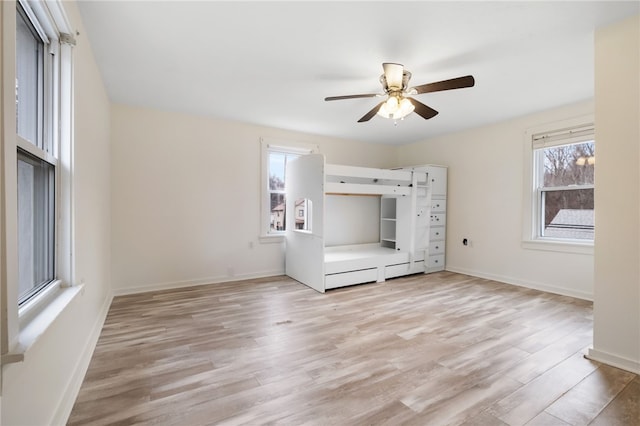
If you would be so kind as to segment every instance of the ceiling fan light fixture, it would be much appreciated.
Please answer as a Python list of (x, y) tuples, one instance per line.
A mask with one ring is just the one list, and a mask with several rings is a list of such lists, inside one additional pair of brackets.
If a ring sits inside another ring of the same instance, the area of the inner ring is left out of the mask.
[(381, 105), (377, 113), (379, 115), (385, 118), (390, 118), (395, 120), (402, 119), (414, 111), (415, 107), (408, 98), (401, 98), (397, 96), (390, 96), (388, 100)]
[(404, 69), (403, 64), (391, 63), (382, 63), (384, 72), (379, 79), (383, 89), (383, 93), (372, 93), (325, 97), (325, 101), (374, 97), (387, 95), (387, 99), (380, 102), (359, 119), (358, 123), (367, 122), (376, 115), (395, 120), (394, 124), (413, 112), (426, 120), (430, 119), (438, 115), (438, 111), (420, 102), (411, 96), (419, 94), (437, 92), (475, 86), (475, 79), (471, 75), (410, 87), (409, 83), (412, 73)]
[(398, 97), (392, 96), (385, 102), (386, 111), (387, 110), (389, 114), (395, 114), (399, 107)]
[(413, 112), (415, 108), (414, 104), (407, 98), (403, 98), (401, 102), (400, 103), (400, 110), (402, 114), (403, 117)]
[(578, 157), (575, 163), (576, 165), (581, 166), (590, 165), (594, 165), (595, 163), (595, 156), (581, 156), (579, 157)]

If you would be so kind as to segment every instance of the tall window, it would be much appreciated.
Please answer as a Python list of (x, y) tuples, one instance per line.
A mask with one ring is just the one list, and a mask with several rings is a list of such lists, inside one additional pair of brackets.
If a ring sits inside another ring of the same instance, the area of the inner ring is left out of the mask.
[(300, 155), (279, 151), (269, 150), (269, 170), (268, 174), (269, 178), (269, 186), (268, 188), (271, 214), (270, 219), (269, 232), (272, 233), (286, 230), (286, 199), (285, 182), (286, 166), (287, 162), (298, 157)]
[(535, 239), (571, 241), (594, 241), (594, 180), (596, 163), (594, 133), (592, 127), (580, 127), (549, 133), (533, 135), (533, 166), (535, 187), (533, 204), (535, 212)]
[(55, 53), (41, 25), (28, 5), (17, 1), (16, 20), (16, 95), (18, 227), (18, 304), (23, 305), (56, 279), (55, 259), (56, 173), (58, 163), (53, 126), (53, 107), (54, 63)]
[(286, 206), (286, 167), (287, 163), (302, 155), (310, 154), (317, 151), (317, 147), (313, 145), (301, 143), (283, 142), (273, 142), (262, 140), (262, 147), (263, 175), (263, 195), (262, 232), (263, 236), (279, 236), (283, 235), (286, 228), (286, 219), (287, 215)]

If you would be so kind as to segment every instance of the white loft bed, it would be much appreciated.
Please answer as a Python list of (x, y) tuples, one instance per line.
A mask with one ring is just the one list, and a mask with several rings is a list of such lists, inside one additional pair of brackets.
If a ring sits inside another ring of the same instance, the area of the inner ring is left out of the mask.
[[(286, 274), (320, 292), (333, 288), (369, 282), (381, 282), (389, 278), (425, 271), (425, 250), (416, 250), (416, 228), (422, 226), (422, 230), (418, 235), (428, 235), (429, 199), (430, 191), (426, 190), (427, 174), (403, 170), (393, 170), (325, 164), (324, 155), (315, 154), (300, 157), (287, 164), (286, 178), (287, 198), (287, 212), (299, 212), (295, 207), (302, 205), (301, 200), (306, 200), (305, 222), (308, 229), (296, 229), (296, 214), (288, 214), (286, 228)], [(325, 207), (326, 196), (335, 194), (356, 196), (363, 195), (376, 195), (397, 200), (397, 217), (386, 219), (393, 226), (394, 239), (384, 240), (381, 234), (381, 241), (376, 243), (327, 246), (325, 232), (332, 225), (326, 222)], [(395, 244), (395, 232), (399, 232), (398, 237), (404, 241), (402, 249)], [(421, 214), (410, 214), (418, 210)], [(419, 223), (424, 216), (424, 223)]]

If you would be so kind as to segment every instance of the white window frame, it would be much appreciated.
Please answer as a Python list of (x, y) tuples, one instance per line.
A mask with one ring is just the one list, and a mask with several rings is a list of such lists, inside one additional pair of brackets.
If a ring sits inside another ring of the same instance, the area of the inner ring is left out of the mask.
[[(583, 254), (593, 254), (594, 240), (561, 239), (541, 236), (541, 198), (543, 190), (538, 185), (543, 171), (541, 162), (535, 160), (536, 150), (546, 146), (557, 146), (594, 140), (594, 116), (591, 114), (537, 126), (526, 130), (524, 134), (524, 161), (523, 216), (522, 247), (528, 249)], [(593, 184), (578, 187), (582, 189), (593, 188)], [(538, 163), (538, 169), (534, 168)]]
[[(15, 102), (16, 60), (17, 2), (1, 2), (2, 14), (2, 120), (4, 125), (1, 146), (4, 170), (2, 178), (3, 192), (3, 229), (2, 250), (6, 267), (2, 271), (2, 301), (1, 343), (2, 365), (22, 361), (26, 352), (81, 290), (81, 286), (73, 286), (72, 188), (73, 114), (73, 81), (72, 48), (75, 43), (74, 32), (67, 19), (62, 0), (18, 1), (40, 35), (45, 41), (45, 84), (43, 101), (42, 133), (39, 137), (39, 147), (17, 135)], [(17, 162), (17, 152), (19, 148), (54, 165), (55, 169), (54, 256), (54, 280), (23, 304), (18, 307)]]
[[(16, 131), (17, 147), (35, 158), (45, 161), (54, 167), (54, 209), (53, 213), (55, 218), (59, 217), (58, 208), (58, 197), (60, 193), (60, 178), (58, 157), (59, 153), (57, 125), (55, 125), (54, 115), (57, 115), (58, 109), (56, 102), (59, 98), (59, 85), (55, 83), (58, 79), (59, 69), (59, 45), (54, 33), (47, 34), (44, 26), (52, 26), (46, 16), (37, 16), (26, 1), (17, 1), (22, 8), (44, 44), (43, 59), (43, 92), (38, 100), (38, 118), (37, 140), (31, 141), (25, 139)], [(46, 291), (47, 287), (56, 285), (58, 275), (56, 264), (56, 252), (57, 244), (54, 240), (54, 250), (53, 281), (49, 283), (28, 301), (22, 304), (19, 313), (29, 309), (30, 301), (37, 298), (40, 293)], [(55, 241), (57, 234), (57, 220), (54, 219), (54, 226), (53, 233)]]
[(261, 150), (261, 203), (260, 226), (260, 242), (281, 242), (284, 238), (285, 231), (272, 231), (270, 228), (270, 219), (271, 215), (270, 206), (269, 175), (269, 153), (275, 152), (298, 155), (305, 155), (319, 152), (318, 145), (309, 143), (260, 138)]

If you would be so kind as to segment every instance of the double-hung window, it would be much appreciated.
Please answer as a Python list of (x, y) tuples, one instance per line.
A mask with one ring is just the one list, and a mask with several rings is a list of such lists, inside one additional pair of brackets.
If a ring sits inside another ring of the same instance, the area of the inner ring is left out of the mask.
[(56, 211), (58, 154), (57, 139), (54, 129), (54, 92), (57, 45), (51, 43), (42, 25), (26, 2), (17, 2), (16, 19), (16, 77), (15, 81), (16, 103), (17, 159), (18, 282), (18, 305), (24, 305), (56, 279)]
[(531, 219), (530, 238), (534, 241), (555, 243), (592, 244), (594, 237), (595, 211), (594, 200), (594, 182), (596, 162), (594, 132), (593, 124), (584, 124), (570, 127), (530, 134), (531, 166), (532, 175), (531, 198)]
[(262, 210), (261, 221), (262, 237), (283, 236), (286, 229), (286, 170), (287, 163), (302, 155), (318, 152), (318, 146), (302, 143), (262, 140), (262, 162), (263, 166), (262, 189)]
[(4, 24), (0, 26), (3, 64), (2, 91), (11, 97), (4, 96), (2, 106), (3, 136), (1, 140), (3, 184), (2, 216), (7, 224), (3, 237), (3, 251), (7, 260), (3, 269), (0, 332), (0, 351), (2, 364), (20, 361), (35, 341), (80, 291), (80, 286), (73, 286), (72, 194), (71, 188), (73, 148), (72, 118), (73, 112), (73, 76), (72, 49), (75, 44), (74, 34), (61, 0), (19, 0), (15, 2), (0, 2)]
[(285, 184), (286, 166), (288, 162), (298, 157), (301, 154), (284, 151), (274, 149), (270, 149), (268, 157), (268, 185), (270, 217), (269, 220), (269, 233), (285, 231), (286, 227), (286, 197)]

